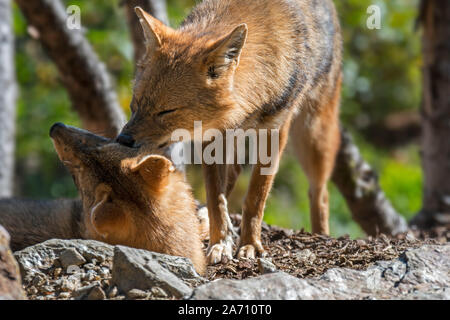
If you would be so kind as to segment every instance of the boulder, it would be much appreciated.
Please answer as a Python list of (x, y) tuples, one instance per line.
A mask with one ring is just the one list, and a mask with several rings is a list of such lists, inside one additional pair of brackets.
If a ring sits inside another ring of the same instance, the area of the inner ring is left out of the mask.
[(98, 241), (90, 240), (68, 240), (52, 239), (16, 252), (14, 255), (19, 263), (20, 269), (24, 282), (32, 281), (37, 275), (41, 274), (43, 270), (59, 265), (62, 267), (64, 272), (69, 273), (77, 273), (81, 264), (95, 260), (100, 263), (107, 260), (111, 260), (113, 255), (113, 246)]
[(114, 250), (113, 268), (112, 275), (112, 284), (117, 286), (120, 292), (128, 292), (134, 289), (149, 291), (158, 286), (170, 295), (176, 298), (181, 298), (189, 295), (193, 292), (191, 287), (204, 281), (195, 271), (190, 259), (160, 254), (143, 250), (120, 246), (116, 246)]
[(24, 292), (21, 285), (21, 281), (19, 267), (9, 247), (10, 237), (6, 230), (0, 225), (0, 300), (9, 300), (26, 299)]

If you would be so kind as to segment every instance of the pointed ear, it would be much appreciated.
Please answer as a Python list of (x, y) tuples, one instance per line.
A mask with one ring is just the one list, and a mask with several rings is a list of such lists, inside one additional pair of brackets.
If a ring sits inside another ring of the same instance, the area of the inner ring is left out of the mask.
[(140, 7), (135, 7), (135, 11), (140, 21), (144, 34), (146, 40), (146, 44), (147, 48), (151, 48), (154, 50), (161, 46), (161, 36), (164, 31), (167, 27), (161, 22), (146, 12)]
[(111, 188), (107, 185), (101, 184), (95, 189), (95, 202), (91, 209), (90, 216), (91, 223), (95, 231), (101, 236), (105, 238), (112, 234), (116, 235), (125, 232), (128, 221), (124, 210), (119, 204), (113, 201)]
[(157, 155), (150, 155), (145, 157), (135, 164), (131, 166), (131, 172), (138, 172), (152, 190), (158, 190), (167, 186), (169, 175), (176, 170), (175, 169), (171, 161), (163, 156)]
[(212, 46), (213, 48), (206, 61), (208, 68), (208, 76), (213, 79), (219, 77), (228, 70), (233, 64), (237, 67), (238, 66), (241, 53), (246, 41), (248, 32), (248, 28), (246, 24), (241, 24), (225, 37), (218, 41)]

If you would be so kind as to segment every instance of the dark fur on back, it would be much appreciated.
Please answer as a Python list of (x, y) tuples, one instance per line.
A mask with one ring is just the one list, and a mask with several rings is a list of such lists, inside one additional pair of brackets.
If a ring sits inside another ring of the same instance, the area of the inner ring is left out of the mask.
[(82, 238), (83, 226), (81, 219), (82, 215), (82, 205), (80, 200), (33, 200), (11, 199), (0, 199), (0, 223), (9, 233), (11, 237), (11, 249), (14, 251), (20, 250), (24, 248), (53, 238), (66, 239), (77, 239)]

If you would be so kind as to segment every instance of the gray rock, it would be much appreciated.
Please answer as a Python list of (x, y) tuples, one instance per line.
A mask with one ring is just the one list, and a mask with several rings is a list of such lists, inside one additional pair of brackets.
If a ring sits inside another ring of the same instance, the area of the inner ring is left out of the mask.
[(62, 268), (66, 269), (70, 266), (78, 266), (82, 265), (86, 263), (86, 259), (81, 255), (78, 252), (75, 248), (69, 248), (65, 250), (60, 254), (60, 260)]
[(296, 254), (297, 259), (302, 262), (305, 263), (311, 262), (309, 263), (311, 263), (315, 261), (316, 257), (314, 253), (313, 253), (308, 249), (304, 249)]
[(88, 295), (86, 299), (89, 300), (104, 300), (106, 299), (106, 295), (102, 288), (99, 286), (94, 286)]
[[(45, 269), (58, 264), (61, 255), (69, 249), (75, 249), (85, 260), (90, 261), (95, 258), (98, 261), (112, 260), (113, 254), (113, 247), (104, 243), (92, 240), (67, 240), (53, 239), (24, 249), (20, 251), (15, 252), (14, 255), (19, 265), (23, 281), (26, 283), (32, 280), (35, 276), (35, 275), (40, 273), (40, 269)], [(67, 268), (64, 268), (63, 272), (74, 274), (83, 272), (77, 266), (73, 265)]]
[(21, 281), (19, 267), (16, 261), (13, 256), (11, 251), (9, 247), (10, 237), (6, 230), (0, 225), (0, 300), (7, 300), (26, 299), (21, 285)]
[(114, 286), (109, 290), (108, 294), (108, 298), (113, 298), (117, 296), (118, 292), (118, 290), (116, 286)]
[(322, 299), (320, 290), (304, 281), (282, 272), (276, 273), (268, 274), (255, 278), (250, 278), (243, 280), (236, 280), (222, 279), (204, 285), (194, 290), (192, 299), (197, 300), (233, 300), (237, 299), (244, 300), (286, 300), (309, 299)]
[(259, 272), (262, 274), (273, 273), (277, 271), (277, 269), (275, 265), (270, 261), (267, 259), (262, 258), (258, 258), (258, 260), (257, 260)]
[(159, 287), (153, 287), (151, 290), (152, 295), (155, 297), (161, 298), (165, 298), (167, 297), (167, 293), (162, 289)]
[(72, 297), (77, 298), (83, 298), (87, 296), (95, 287), (100, 287), (100, 283), (97, 281), (85, 286), (78, 289), (72, 293)]
[(128, 291), (126, 295), (128, 299), (144, 299), (148, 297), (149, 295), (149, 293), (145, 291), (137, 289), (133, 289), (129, 291)]
[(363, 271), (341, 268), (331, 269), (319, 277), (308, 279), (299, 279), (281, 272), (241, 281), (231, 280), (220, 280), (203, 285), (194, 290), (191, 299), (266, 299), (270, 300), (285, 299), (449, 299), (450, 275), (450, 244), (442, 246), (426, 246), (416, 249), (410, 249), (397, 259), (392, 261), (381, 261)]
[(114, 248), (114, 255), (112, 275), (112, 284), (116, 284), (120, 292), (127, 292), (132, 289), (151, 290), (152, 287), (157, 286), (163, 289), (173, 297), (180, 298), (191, 294), (192, 290), (185, 281), (190, 280), (200, 281), (199, 277), (195, 271), (192, 264), (189, 259), (159, 254), (143, 250), (119, 246)]

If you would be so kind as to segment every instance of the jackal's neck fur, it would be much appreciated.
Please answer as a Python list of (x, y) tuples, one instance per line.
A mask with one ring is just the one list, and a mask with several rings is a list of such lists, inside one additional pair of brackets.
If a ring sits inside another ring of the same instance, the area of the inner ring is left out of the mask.
[[(274, 127), (278, 127), (280, 122), (286, 118), (287, 112), (282, 107), (293, 105), (293, 101), (307, 98), (316, 100), (321, 90), (321, 82), (327, 83), (333, 79), (335, 83), (340, 73), (341, 45), (340, 29), (335, 9), (331, 1), (325, 0), (318, 1), (302, 0), (254, 0), (250, 1), (232, 0), (205, 0), (196, 7), (177, 31), (179, 38), (189, 39), (192, 48), (198, 43), (201, 49), (209, 39), (217, 39), (230, 32), (238, 25), (244, 22), (248, 25), (248, 36), (234, 78), (233, 89), (235, 101), (248, 116), (241, 127), (267, 127), (272, 121)], [(328, 88), (329, 92), (334, 92), (334, 88)], [(273, 121), (280, 117), (280, 121)]]

